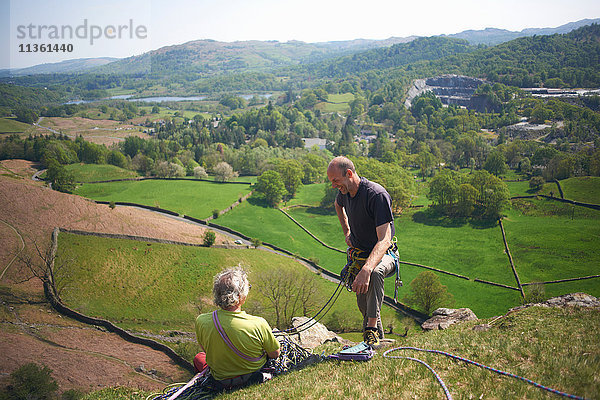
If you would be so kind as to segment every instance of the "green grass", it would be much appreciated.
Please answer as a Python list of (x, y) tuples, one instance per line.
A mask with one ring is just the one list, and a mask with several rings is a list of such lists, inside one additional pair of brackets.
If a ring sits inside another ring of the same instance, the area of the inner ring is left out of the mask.
[(22, 122), (20, 122), (13, 118), (0, 118), (0, 134), (21, 133), (25, 132), (32, 126)]
[(354, 95), (351, 93), (347, 93), (343, 94), (329, 94), (327, 102), (322, 102), (317, 104), (316, 107), (318, 109), (322, 112), (329, 113), (337, 112), (344, 113), (350, 110), (348, 103), (354, 99)]
[[(572, 394), (592, 399), (600, 397), (600, 382), (597, 378), (597, 372), (600, 368), (600, 342), (597, 331), (589, 328), (600, 324), (600, 314), (595, 310), (570, 308), (566, 309), (531, 307), (505, 317), (495, 322), (488, 331), (474, 332), (471, 327), (491, 320), (473, 321), (453, 326), (443, 331), (422, 332), (411, 330), (407, 338), (397, 338), (396, 346), (402, 346), (441, 350), (508, 372), (523, 376), (541, 384)], [(371, 361), (363, 363), (355, 362), (325, 362), (278, 377), (264, 384), (253, 386), (217, 396), (221, 400), (252, 400), (258, 398), (266, 400), (291, 399), (373, 399), (445, 399), (441, 388), (430, 371), (415, 361), (384, 358), (381, 349)], [(451, 360), (441, 355), (412, 351), (396, 351), (390, 355), (415, 357), (424, 361), (440, 374), (454, 399), (549, 399), (558, 397), (517, 379), (502, 376), (475, 366)], [(112, 389), (105, 389), (84, 399), (88, 400), (109, 400), (127, 398), (116, 395)], [(328, 344), (316, 349), (329, 354), (339, 351), (340, 345)]]
[(527, 196), (536, 194), (535, 190), (530, 189), (528, 181), (512, 182), (507, 182), (503, 182), (506, 184), (510, 192), (510, 197), (519, 196)]
[(303, 205), (318, 206), (323, 198), (325, 188), (330, 185), (328, 182), (327, 183), (304, 185), (300, 186), (294, 198), (288, 201), (286, 205)]
[(85, 184), (77, 188), (75, 194), (97, 200), (131, 202), (158, 207), (198, 218), (206, 218), (212, 215), (214, 209), (223, 210), (249, 192), (250, 186), (238, 184), (223, 184), (193, 180), (147, 180), (132, 182), (117, 182)]
[[(565, 199), (594, 204), (600, 204), (600, 177), (595, 177), (587, 176), (585, 177), (579, 177), (571, 178), (560, 181)], [(546, 184), (540, 193), (548, 195), (551, 190), (557, 198), (561, 196), (555, 183), (550, 182)]]
[[(294, 270), (301, 276), (314, 276), (315, 293), (309, 306), (309, 315), (313, 315), (330, 297), (337, 285), (317, 276), (291, 258), (256, 249), (223, 249), (147, 243), (133, 240), (111, 239), (62, 233), (59, 237), (59, 260), (72, 259), (68, 269), (57, 272), (57, 283), (67, 285), (60, 297), (69, 305), (84, 314), (105, 318), (126, 329), (159, 331), (177, 329), (193, 332), (193, 321), (200, 312), (208, 312), (213, 310), (211, 293), (213, 276), (222, 269), (240, 264), (248, 270), (253, 289), (244, 307), (247, 311), (264, 317), (275, 327), (275, 315), (272, 307), (265, 297), (260, 294), (263, 276), (266, 272), (274, 270), (285, 271)], [(322, 322), (359, 329), (363, 319), (356, 308), (347, 309), (355, 302), (354, 295), (344, 290), (334, 307)], [(384, 322), (398, 327), (403, 319), (388, 310), (383, 317)]]
[(79, 163), (75, 164), (65, 165), (66, 170), (72, 173), (76, 182), (88, 182), (106, 180), (133, 178), (139, 176), (136, 172), (118, 167), (113, 165), (103, 164), (88, 164)]
[[(565, 279), (600, 274), (600, 211), (570, 205), (547, 199), (539, 200), (521, 200), (516, 210), (510, 211), (504, 222), (507, 238), (520, 278), (524, 282), (533, 282)], [(577, 291), (581, 291), (600, 297), (600, 278), (576, 282), (546, 285), (545, 289), (547, 294), (552, 296)]]

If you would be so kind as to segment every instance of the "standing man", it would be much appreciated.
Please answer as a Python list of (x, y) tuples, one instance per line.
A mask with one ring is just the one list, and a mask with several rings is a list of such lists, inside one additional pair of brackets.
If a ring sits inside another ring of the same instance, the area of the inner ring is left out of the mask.
[(334, 203), (337, 214), (348, 246), (349, 256), (359, 269), (352, 284), (352, 290), (356, 293), (358, 307), (363, 316), (363, 338), (365, 343), (374, 347), (379, 346), (379, 339), (384, 337), (380, 314), (384, 293), (384, 278), (392, 275), (395, 271), (397, 253), (392, 248), (392, 239), (395, 233), (390, 195), (381, 185), (358, 176), (351, 160), (345, 157), (339, 156), (330, 161), (327, 171), (327, 176), (333, 187), (339, 190)]

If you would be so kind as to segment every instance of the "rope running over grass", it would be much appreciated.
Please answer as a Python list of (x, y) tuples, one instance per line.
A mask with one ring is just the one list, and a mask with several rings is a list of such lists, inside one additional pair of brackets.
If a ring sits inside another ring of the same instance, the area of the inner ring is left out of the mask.
[(527, 378), (523, 377), (488, 366), (453, 354), (438, 350), (424, 349), (413, 347), (398, 347), (387, 350), (383, 354), (384, 357), (396, 359), (407, 359), (419, 362), (425, 365), (433, 372), (444, 391), (448, 400), (452, 399), (445, 385), (437, 373), (423, 361), (410, 357), (388, 355), (392, 352), (402, 350), (410, 350), (440, 354), (450, 358), (454, 359), (483, 368), (502, 375), (518, 379), (548, 392), (572, 399), (585, 400), (585, 398), (567, 393), (542, 385)]

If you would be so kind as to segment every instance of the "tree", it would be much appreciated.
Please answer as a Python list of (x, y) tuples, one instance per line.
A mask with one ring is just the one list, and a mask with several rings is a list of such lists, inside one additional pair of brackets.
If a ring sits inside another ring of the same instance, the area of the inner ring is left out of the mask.
[(293, 159), (289, 160), (285, 159), (286, 160), (276, 160), (276, 164), (275, 169), (280, 175), (286, 189), (289, 198), (293, 198), (297, 190), (302, 184), (302, 177), (304, 176), (304, 172), (302, 166), (298, 161)]
[(239, 175), (238, 173), (234, 171), (232, 167), (228, 163), (224, 162), (219, 162), (215, 167), (213, 171), (215, 176), (215, 180), (222, 182), (225, 182), (233, 179)]
[(330, 185), (327, 185), (324, 189), (324, 195), (322, 199), (321, 198), (320, 207), (322, 208), (329, 209), (333, 209), (334, 207), (334, 202), (339, 192), (339, 190), (335, 188)]
[(494, 150), (488, 156), (486, 160), (483, 168), (489, 172), (497, 176), (505, 174), (508, 168), (505, 157), (502, 151)]
[(447, 287), (441, 283), (437, 275), (430, 271), (425, 271), (418, 274), (416, 278), (410, 283), (409, 292), (403, 299), (406, 303), (421, 310), (429, 315), (436, 309), (442, 306), (451, 306), (453, 302), (453, 296), (447, 291)]
[(127, 168), (127, 158), (120, 151), (116, 150), (111, 150), (113, 151), (109, 152), (106, 158), (107, 163), (110, 164), (123, 168)]
[(47, 179), (51, 182), (52, 189), (62, 192), (67, 193), (72, 193), (76, 186), (75, 180), (73, 174), (67, 170), (64, 166), (59, 164), (56, 160), (50, 160), (48, 168), (46, 174)]
[(205, 235), (204, 233), (203, 243), (205, 246), (210, 247), (215, 243), (216, 237), (216, 233), (210, 230), (206, 230)]
[(194, 175), (195, 178), (200, 179), (205, 179), (209, 176), (208, 175), (205, 170), (204, 167), (200, 166), (196, 166), (193, 171)]
[(315, 296), (316, 292), (315, 275), (294, 269), (277, 269), (264, 272), (258, 278), (257, 291), (269, 300), (273, 308), (275, 315), (275, 326), (281, 330), (286, 329), (290, 327), (292, 318), (299, 315), (308, 316), (318, 303), (318, 299)]
[(257, 178), (256, 191), (263, 194), (267, 202), (270, 206), (274, 207), (281, 201), (283, 196), (287, 193), (284, 183), (279, 172), (272, 170), (267, 170)]
[(453, 171), (448, 170), (444, 170), (437, 174), (431, 181), (429, 185), (429, 194), (426, 196), (442, 207), (452, 204), (456, 201), (458, 194), (458, 185), (456, 175)]
[(539, 191), (543, 186), (545, 182), (544, 178), (540, 176), (533, 176), (529, 181), (529, 187), (534, 190), (537, 191)]
[(472, 215), (475, 207), (477, 196), (477, 190), (471, 185), (467, 183), (459, 185), (458, 192), (457, 210), (459, 215), (464, 217), (468, 217)]

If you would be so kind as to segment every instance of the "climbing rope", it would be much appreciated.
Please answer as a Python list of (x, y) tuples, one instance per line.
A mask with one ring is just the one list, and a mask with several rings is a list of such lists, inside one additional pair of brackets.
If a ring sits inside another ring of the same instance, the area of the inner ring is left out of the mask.
[(389, 353), (401, 350), (411, 350), (439, 354), (477, 366), (494, 372), (506, 376), (518, 379), (539, 388), (558, 395), (572, 399), (585, 400), (585, 398), (563, 392), (540, 384), (529, 379), (482, 364), (453, 354), (438, 350), (424, 349), (413, 347), (398, 347), (387, 350), (383, 354), (384, 357), (398, 359), (407, 359), (419, 362), (423, 364), (431, 370), (434, 374), (444, 390), (446, 394), (447, 399), (451, 400), (451, 396), (444, 383), (436, 372), (431, 367), (421, 360), (415, 358), (402, 356), (391, 356)]
[[(280, 356), (276, 359), (269, 359), (260, 371), (265, 372), (269, 372), (275, 376), (283, 374), (293, 370), (297, 370), (309, 365), (322, 361), (323, 359), (320, 355), (311, 353), (309, 350), (303, 348), (299, 345), (289, 338), (284, 336), (279, 338), (280, 346)], [(203, 400), (212, 398), (219, 390), (213, 387), (214, 381), (211, 377), (208, 369), (201, 373), (197, 374), (188, 382), (180, 383), (176, 383), (166, 386), (161, 393), (154, 393), (148, 396), (145, 400)]]
[(304, 331), (310, 328), (320, 321), (329, 311), (335, 303), (342, 291), (343, 284), (345, 284), (345, 280), (340, 280), (336, 288), (333, 293), (323, 307), (312, 317), (302, 323), (296, 327), (289, 328), (285, 330), (277, 331), (273, 332), (275, 336), (282, 336), (291, 333), (299, 333)]

